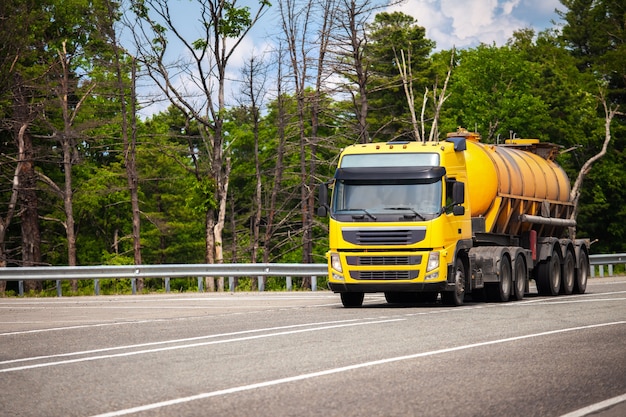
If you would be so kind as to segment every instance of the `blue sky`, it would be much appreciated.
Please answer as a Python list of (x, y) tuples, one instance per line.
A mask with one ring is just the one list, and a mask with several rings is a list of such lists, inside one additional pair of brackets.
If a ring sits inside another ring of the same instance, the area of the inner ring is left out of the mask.
[[(533, 28), (537, 32), (554, 26), (551, 21), (560, 22), (555, 9), (564, 9), (558, 0), (406, 0), (402, 3), (392, 7), (387, 11), (401, 11), (416, 18), (418, 24), (426, 28), (426, 37), (436, 42), (436, 50), (456, 48), (461, 49), (475, 47), (481, 43), (503, 45), (512, 35), (514, 31), (525, 28)], [(271, 49), (273, 40), (280, 31), (278, 13), (278, 0), (269, 0), (273, 5), (254, 28), (252, 33), (242, 42), (229, 62), (228, 78), (232, 80), (227, 87), (229, 105), (233, 97), (237, 95), (237, 83), (232, 81), (241, 78), (239, 67), (253, 55), (257, 56)], [(194, 0), (170, 0), (169, 6), (175, 17), (178, 26), (192, 39), (199, 35), (197, 24), (198, 17)], [(162, 102), (145, 108), (140, 112), (144, 115), (149, 115), (166, 109), (168, 103)], [(252, 12), (257, 11), (259, 0), (237, 0), (237, 6), (249, 5)], [(181, 79), (179, 83), (191, 84)], [(154, 90), (147, 86), (143, 90)]]

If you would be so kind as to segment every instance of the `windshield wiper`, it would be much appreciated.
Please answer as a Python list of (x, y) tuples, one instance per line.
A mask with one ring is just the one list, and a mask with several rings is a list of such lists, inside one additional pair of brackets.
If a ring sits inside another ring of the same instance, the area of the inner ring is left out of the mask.
[[(426, 218), (422, 215), (410, 207), (386, 207), (383, 209), (388, 210), (400, 210), (411, 211), (415, 216), (413, 217), (417, 217), (423, 221), (426, 221)], [(406, 214), (405, 217), (407, 217)]]
[[(360, 209), (352, 209), (350, 210), (361, 211), (364, 213), (370, 218), (375, 221), (378, 219), (375, 216), (365, 209), (358, 208)], [(365, 216), (358, 216), (352, 215), (353, 219), (362, 218)]]

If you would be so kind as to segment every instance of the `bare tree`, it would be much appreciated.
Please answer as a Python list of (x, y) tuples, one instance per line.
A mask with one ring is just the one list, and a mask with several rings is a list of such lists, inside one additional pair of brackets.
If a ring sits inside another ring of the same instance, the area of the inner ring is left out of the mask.
[[(599, 99), (603, 107), (605, 115), (605, 137), (600, 151), (585, 162), (581, 168), (572, 188), (570, 194), (570, 200), (573, 204), (573, 209), (569, 219), (576, 220), (579, 210), (579, 202), (582, 186), (584, 179), (591, 169), (593, 164), (603, 157), (607, 152), (608, 146), (612, 138), (611, 131), (611, 125), (612, 121), (616, 115), (624, 116), (626, 114), (619, 111), (619, 105), (612, 105), (607, 102), (607, 98), (603, 90), (601, 89)], [(574, 226), (569, 228), (569, 237), (574, 240), (576, 236), (576, 227)]]
[[(47, 117), (42, 119), (52, 133), (49, 138), (58, 143), (62, 154), (61, 164), (63, 173), (63, 183), (59, 185), (41, 171), (37, 171), (37, 177), (53, 191), (63, 202), (64, 219), (45, 217), (45, 219), (61, 223), (66, 233), (68, 266), (77, 266), (76, 233), (74, 214), (74, 202), (73, 167), (79, 160), (77, 148), (81, 135), (76, 126), (76, 119), (83, 106), (86, 99), (90, 97), (97, 83), (91, 81), (87, 82), (82, 92), (79, 94), (78, 80), (72, 75), (72, 70), (74, 55), (67, 51), (67, 41), (61, 41), (61, 47), (57, 52), (58, 58), (57, 65), (50, 69), (52, 73), (57, 73), (58, 84), (52, 88), (56, 96), (56, 100), (52, 106), (61, 109), (62, 129), (58, 129)], [(76, 292), (78, 288), (78, 280), (71, 280), (71, 290)]]
[(267, 78), (266, 65), (262, 58), (252, 56), (244, 65), (242, 72), (243, 84), (241, 90), (243, 95), (246, 99), (250, 111), (254, 140), (255, 191), (253, 198), (253, 210), (251, 226), (250, 259), (252, 263), (257, 263), (260, 243), (260, 226), (263, 207), (262, 198), (262, 175), (259, 154), (259, 134), (261, 118), (260, 110), (263, 105), (263, 101), (266, 91), (265, 85)]
[[(423, 97), (420, 119), (418, 120), (415, 109), (415, 97), (413, 87), (413, 79), (410, 50), (405, 54), (404, 50), (400, 50), (400, 56), (395, 47), (392, 47), (402, 82), (409, 109), (414, 136), (417, 141), (426, 141), (426, 116), (425, 116), (428, 98), (428, 88), (426, 88)], [(441, 91), (439, 91), (436, 81), (432, 91), (435, 107), (429, 134), (428, 141), (435, 141), (438, 137), (438, 125), (440, 113), (444, 103), (449, 96), (446, 92), (453, 66), (455, 50), (453, 49), (451, 55), (448, 71)]]
[(368, 43), (367, 26), (376, 12), (394, 4), (398, 4), (404, 0), (397, 0), (392, 2), (373, 0), (337, 0), (333, 23), (329, 34), (331, 38), (329, 48), (332, 56), (329, 60), (329, 66), (335, 74), (342, 75), (344, 84), (339, 86), (339, 92), (350, 95), (354, 110), (356, 123), (354, 130), (357, 143), (366, 143), (370, 141), (367, 119), (368, 115), (368, 83), (370, 74), (366, 57), (364, 53)]
[(270, 261), (271, 247), (272, 238), (288, 217), (288, 215), (279, 220), (277, 213), (279, 210), (279, 194), (282, 188), (284, 173), (284, 159), (286, 150), (288, 117), (283, 86), (284, 81), (283, 72), (283, 57), (285, 52), (282, 45), (280, 43), (276, 52), (277, 72), (277, 84), (276, 98), (277, 118), (276, 122), (278, 143), (277, 147), (274, 171), (272, 177), (272, 183), (266, 211), (266, 222), (263, 243), (264, 250), (263, 255), (263, 262), (266, 263)]
[[(239, 7), (236, 0), (196, 0), (201, 37), (194, 40), (189, 39), (186, 31), (190, 20), (176, 21), (171, 12), (167, 0), (132, 1), (139, 26), (133, 29), (140, 62), (148, 75), (172, 104), (182, 112), (190, 123), (197, 123), (201, 129), (198, 142), (190, 144), (190, 155), (194, 165), (193, 170), (199, 183), (205, 182), (207, 177), (212, 180), (213, 198), (206, 205), (206, 263), (223, 263), (223, 249), (222, 234), (225, 222), (228, 187), (230, 172), (229, 143), (225, 140), (223, 128), (226, 107), (225, 92), (229, 62), (244, 38), (269, 6), (267, 0), (260, 0), (254, 14), (248, 6)], [(206, 277), (207, 290), (215, 290), (215, 279)], [(172, 47), (184, 51), (183, 55), (171, 51)], [(223, 278), (218, 281), (219, 289), (223, 289)], [(176, 64), (170, 65), (169, 60)]]
[(308, 182), (307, 151), (307, 131), (306, 126), (307, 122), (306, 107), (306, 87), (308, 82), (311, 44), (310, 33), (314, 11), (314, 1), (305, 1), (301, 4), (296, 0), (280, 0), (278, 5), (280, 10), (282, 30), (286, 42), (296, 99), (299, 141), (300, 169), (300, 183), (301, 195), (300, 201), (302, 228), (302, 263), (310, 263), (311, 229), (309, 220), (311, 216), (308, 204), (310, 190), (307, 189)]

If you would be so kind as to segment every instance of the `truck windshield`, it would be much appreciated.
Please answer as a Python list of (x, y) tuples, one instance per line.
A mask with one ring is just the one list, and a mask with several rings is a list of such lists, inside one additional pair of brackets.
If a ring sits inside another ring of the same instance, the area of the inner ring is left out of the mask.
[(332, 206), (334, 212), (338, 214), (350, 214), (355, 215), (364, 214), (371, 218), (374, 213), (378, 214), (401, 215), (407, 217), (416, 217), (422, 220), (439, 215), (442, 209), (442, 184), (441, 180), (433, 182), (395, 181), (368, 182), (349, 180), (338, 180), (335, 185)]

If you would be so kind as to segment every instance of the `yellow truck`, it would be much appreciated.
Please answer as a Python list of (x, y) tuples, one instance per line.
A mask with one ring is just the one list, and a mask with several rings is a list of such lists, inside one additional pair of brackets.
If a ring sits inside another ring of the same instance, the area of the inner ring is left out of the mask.
[(465, 299), (505, 302), (511, 299), (520, 300), (529, 292), (529, 280), (534, 279), (540, 295), (585, 293), (589, 271), (589, 241), (585, 239), (568, 240), (566, 230), (576, 224), (571, 218), (570, 183), (565, 171), (553, 161), (559, 147), (532, 139), (511, 139), (500, 145), (482, 144), (478, 134), (460, 128), (443, 141), (431, 142), (399, 141), (353, 145), (342, 150), (334, 179), (320, 185), (318, 216), (329, 216), (328, 284), (330, 289), (340, 295), (344, 307), (361, 307), (365, 293), (383, 292), (388, 303), (436, 302), (440, 294), (443, 305), (461, 306)]

